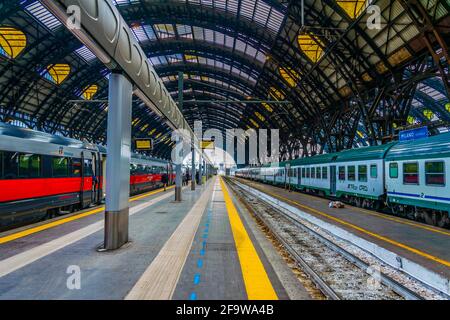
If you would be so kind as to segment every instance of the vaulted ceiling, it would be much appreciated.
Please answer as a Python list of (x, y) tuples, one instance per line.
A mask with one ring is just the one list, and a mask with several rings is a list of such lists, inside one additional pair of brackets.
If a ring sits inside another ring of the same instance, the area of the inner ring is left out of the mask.
[[(215, 128), (223, 131), (229, 128), (278, 128), (284, 141), (301, 143), (304, 147), (317, 144), (330, 151), (353, 147), (360, 144), (376, 144), (402, 126), (437, 120), (450, 121), (448, 62), (450, 7), (447, 0), (342, 1), (336, 0), (304, 0), (305, 8), (301, 9), (301, 1), (253, 0), (115, 0), (116, 5), (130, 26), (148, 57), (175, 100), (178, 93), (178, 74), (184, 72), (184, 100), (192, 100), (183, 106), (183, 113), (191, 125), (197, 120), (202, 120), (204, 129)], [(32, 128), (106, 144), (106, 124), (107, 104), (101, 102), (107, 98), (109, 71), (36, 0), (2, 2), (0, 9), (0, 121), (17, 121)], [(156, 141), (155, 156), (168, 157), (171, 145), (169, 128), (136, 98), (133, 110), (133, 137), (152, 137)], [(217, 103), (192, 103), (193, 100), (227, 100), (243, 101), (248, 100), (281, 100), (290, 102), (286, 104)], [(374, 8), (380, 8), (380, 24), (371, 18)], [(93, 103), (73, 103), (79, 99), (100, 101)]]

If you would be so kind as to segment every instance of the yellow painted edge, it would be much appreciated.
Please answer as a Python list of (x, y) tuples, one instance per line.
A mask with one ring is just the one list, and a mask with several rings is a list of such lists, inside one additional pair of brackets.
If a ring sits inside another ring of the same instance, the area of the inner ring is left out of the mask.
[[(0, 244), (3, 244), (39, 232), (73, 221), (104, 211), (105, 207), (101, 205), (101, 207), (82, 213), (74, 215), (70, 217), (51, 222), (38, 226), (34, 227), (6, 236), (0, 238)], [(132, 202), (164, 191), (165, 190), (161, 188), (141, 195), (130, 198), (130, 202)], [(167, 190), (174, 188), (173, 186), (167, 188)]]
[[(394, 221), (398, 223), (407, 225), (426, 230), (432, 232), (442, 234), (448, 236), (450, 236), (450, 232), (448, 232), (444, 230), (437, 229), (437, 227), (429, 226), (420, 224), (416, 222), (410, 221), (408, 221), (404, 219), (394, 217), (384, 214), (370, 211), (370, 210), (365, 209), (361, 208), (356, 208), (360, 211), (366, 214), (372, 215), (387, 220)], [(302, 196), (317, 200), (317, 197), (307, 194), (302, 193)], [(262, 191), (265, 192), (267, 191)]]
[(342, 224), (366, 234), (375, 238), (386, 242), (411, 252), (428, 259), (439, 263), (448, 267), (450, 267), (450, 261), (445, 260), (432, 255), (417, 249), (396, 241), (384, 236), (375, 233), (355, 225), (335, 217), (315, 209), (284, 197), (265, 191), (264, 192), (274, 197), (310, 211)]
[(249, 300), (278, 300), (277, 295), (268, 276), (264, 267), (248, 234), (231, 199), (226, 186), (221, 177), (220, 179), (221, 187), (223, 192), (230, 223), (238, 255), (247, 294)]

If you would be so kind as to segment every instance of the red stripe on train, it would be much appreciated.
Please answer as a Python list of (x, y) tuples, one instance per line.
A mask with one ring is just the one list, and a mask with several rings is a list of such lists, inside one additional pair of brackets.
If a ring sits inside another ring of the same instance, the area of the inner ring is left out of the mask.
[[(81, 178), (46, 178), (42, 179), (28, 179), (6, 180), (0, 180), (0, 202), (12, 201), (17, 200), (41, 197), (76, 192), (80, 192), (81, 188)], [(88, 191), (92, 189), (92, 177), (84, 178), (84, 191)]]

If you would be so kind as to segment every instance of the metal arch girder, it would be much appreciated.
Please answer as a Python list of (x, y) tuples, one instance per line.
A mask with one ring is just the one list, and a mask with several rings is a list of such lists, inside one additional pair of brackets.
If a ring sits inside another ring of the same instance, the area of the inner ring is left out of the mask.
[[(214, 13), (214, 9), (204, 8), (203, 7), (202, 14), (212, 15), (212, 20), (205, 25), (205, 19), (200, 19), (198, 16), (194, 17), (189, 16), (190, 13), (188, 12), (186, 20), (179, 16), (177, 11), (177, 23), (184, 23), (188, 25), (200, 25), (203, 27), (219, 31), (223, 30), (217, 27), (221, 24), (217, 22), (218, 17)], [(155, 16), (146, 17), (140, 16), (141, 12), (137, 11), (131, 12), (131, 9), (126, 16), (133, 21), (140, 21), (149, 22), (150, 19), (152, 23), (165, 23), (174, 24), (173, 15), (164, 16), (165, 10), (157, 10), (157, 14), (155, 11)], [(227, 32), (233, 36), (237, 33), (240, 33), (248, 35), (251, 28), (246, 27), (238, 31), (234, 19), (227, 24), (223, 24), (228, 28), (232, 27), (235, 32), (233, 33)], [(267, 46), (271, 46), (271, 41), (273, 41), (273, 38), (267, 38)], [(254, 34), (250, 36), (261, 40), (261, 35), (256, 35)], [(282, 83), (282, 79), (279, 77), (277, 77), (277, 83), (278, 85)], [(125, 13), (130, 6), (123, 6), (123, 10)], [(158, 3), (154, 6), (152, 3), (152, 8), (158, 7)], [(223, 33), (227, 33), (226, 27)], [(152, 14), (151, 10), (147, 10), (146, 14), (150, 11)], [(260, 27), (256, 26), (254, 27), (258, 29)], [(223, 23), (223, 20), (219, 21)], [(193, 20), (196, 23), (192, 23)], [(250, 22), (249, 25), (253, 25)]]
[[(188, 131), (190, 136), (196, 138), (183, 116), (156, 73), (136, 39), (134, 38), (130, 29), (116, 7), (107, 0), (60, 0), (56, 1), (48, 0), (42, 0), (43, 4), (65, 24), (67, 20), (66, 8), (71, 5), (77, 5), (80, 9), (81, 30), (75, 29), (70, 30), (80, 38), (89, 49), (94, 52), (101, 61), (113, 68), (119, 68), (124, 71), (136, 86), (135, 94), (140, 97), (148, 107), (164, 115), (164, 116), (174, 129), (184, 129)], [(193, 145), (199, 148), (198, 140)]]
[[(181, 70), (185, 72), (188, 71), (187, 67), (192, 67), (194, 66), (189, 66), (182, 64), (174, 64), (170, 65), (167, 65), (161, 66), (156, 69), (163, 77), (163, 75), (172, 74), (176, 74)], [(225, 78), (234, 79), (242, 82), (242, 81), (246, 82), (246, 80), (242, 79), (239, 77), (234, 76), (224, 72), (218, 72), (217, 69), (210, 68), (202, 66), (199, 66), (194, 64), (194, 65), (198, 71), (204, 72), (209, 70), (209, 72), (213, 75), (221, 75), (225, 77)], [(264, 107), (258, 107), (260, 112), (261, 113), (266, 116), (266, 118), (271, 116), (266, 112), (268, 111), (263, 108)]]
[[(133, 4), (120, 6), (119, 9), (127, 21), (132, 22), (155, 24), (178, 24), (193, 25), (193, 20), (199, 26), (229, 33), (230, 28), (235, 30), (241, 34), (246, 35), (259, 42), (265, 43), (266, 47), (269, 48), (276, 35), (257, 24), (247, 19), (242, 18), (232, 14), (227, 14), (223, 11), (216, 10), (212, 7), (195, 5), (187, 2), (183, 3), (169, 0), (170, 1), (153, 2), (143, 1)], [(173, 20), (176, 16), (176, 21)]]
[(149, 53), (150, 58), (151, 57), (162, 55), (167, 55), (179, 53), (183, 53), (187, 51), (195, 51), (189, 54), (200, 56), (216, 56), (220, 58), (219, 61), (225, 62), (230, 64), (236, 61), (242, 65), (249, 66), (250, 74), (252, 69), (257, 69), (262, 71), (264, 64), (260, 62), (253, 57), (247, 55), (239, 51), (235, 51), (229, 48), (213, 43), (205, 41), (196, 41), (185, 39), (183, 40), (171, 39), (166, 40), (152, 41), (146, 42), (143, 46), (144, 51)]

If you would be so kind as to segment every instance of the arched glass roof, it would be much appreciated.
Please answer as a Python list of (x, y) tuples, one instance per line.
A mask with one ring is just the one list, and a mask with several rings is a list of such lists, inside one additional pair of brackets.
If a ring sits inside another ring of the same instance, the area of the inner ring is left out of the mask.
[[(449, 34), (449, 3), (444, 0), (429, 1), (418, 0), (427, 17), (417, 17), (400, 0), (376, 1), (305, 0), (304, 23), (302, 27), (300, 1), (254, 0), (169, 0), (165, 1), (117, 0), (115, 3), (168, 88), (175, 94), (178, 70), (185, 72), (187, 96), (235, 99), (274, 99), (290, 101), (287, 105), (263, 104), (247, 106), (242, 118), (232, 114), (226, 120), (229, 126), (248, 128), (276, 127), (282, 129), (282, 134), (303, 140), (313, 140), (331, 151), (350, 147), (359, 143), (373, 144), (411, 122), (424, 123), (449, 121), (448, 98), (449, 93), (448, 68), (444, 62), (449, 48), (441, 48)], [(99, 142), (105, 142), (107, 107), (104, 103), (77, 105), (69, 101), (79, 99), (106, 99), (109, 72), (86, 47), (82, 46), (38, 0), (22, 0), (5, 4), (0, 15), (0, 30), (18, 30), (13, 50), (10, 39), (0, 39), (0, 121), (20, 121), (34, 128)], [(163, 139), (171, 130), (136, 99), (133, 113), (135, 134)], [(186, 108), (185, 116), (190, 119), (207, 119), (216, 127), (227, 114), (222, 109), (239, 109), (240, 105), (231, 104), (212, 107)], [(378, 6), (381, 16), (380, 25), (375, 28), (367, 23), (369, 6)], [(419, 31), (424, 20), (436, 37), (427, 38)], [(168, 148), (158, 147), (157, 156), (168, 155)], [(231, 91), (221, 95), (220, 90)]]

